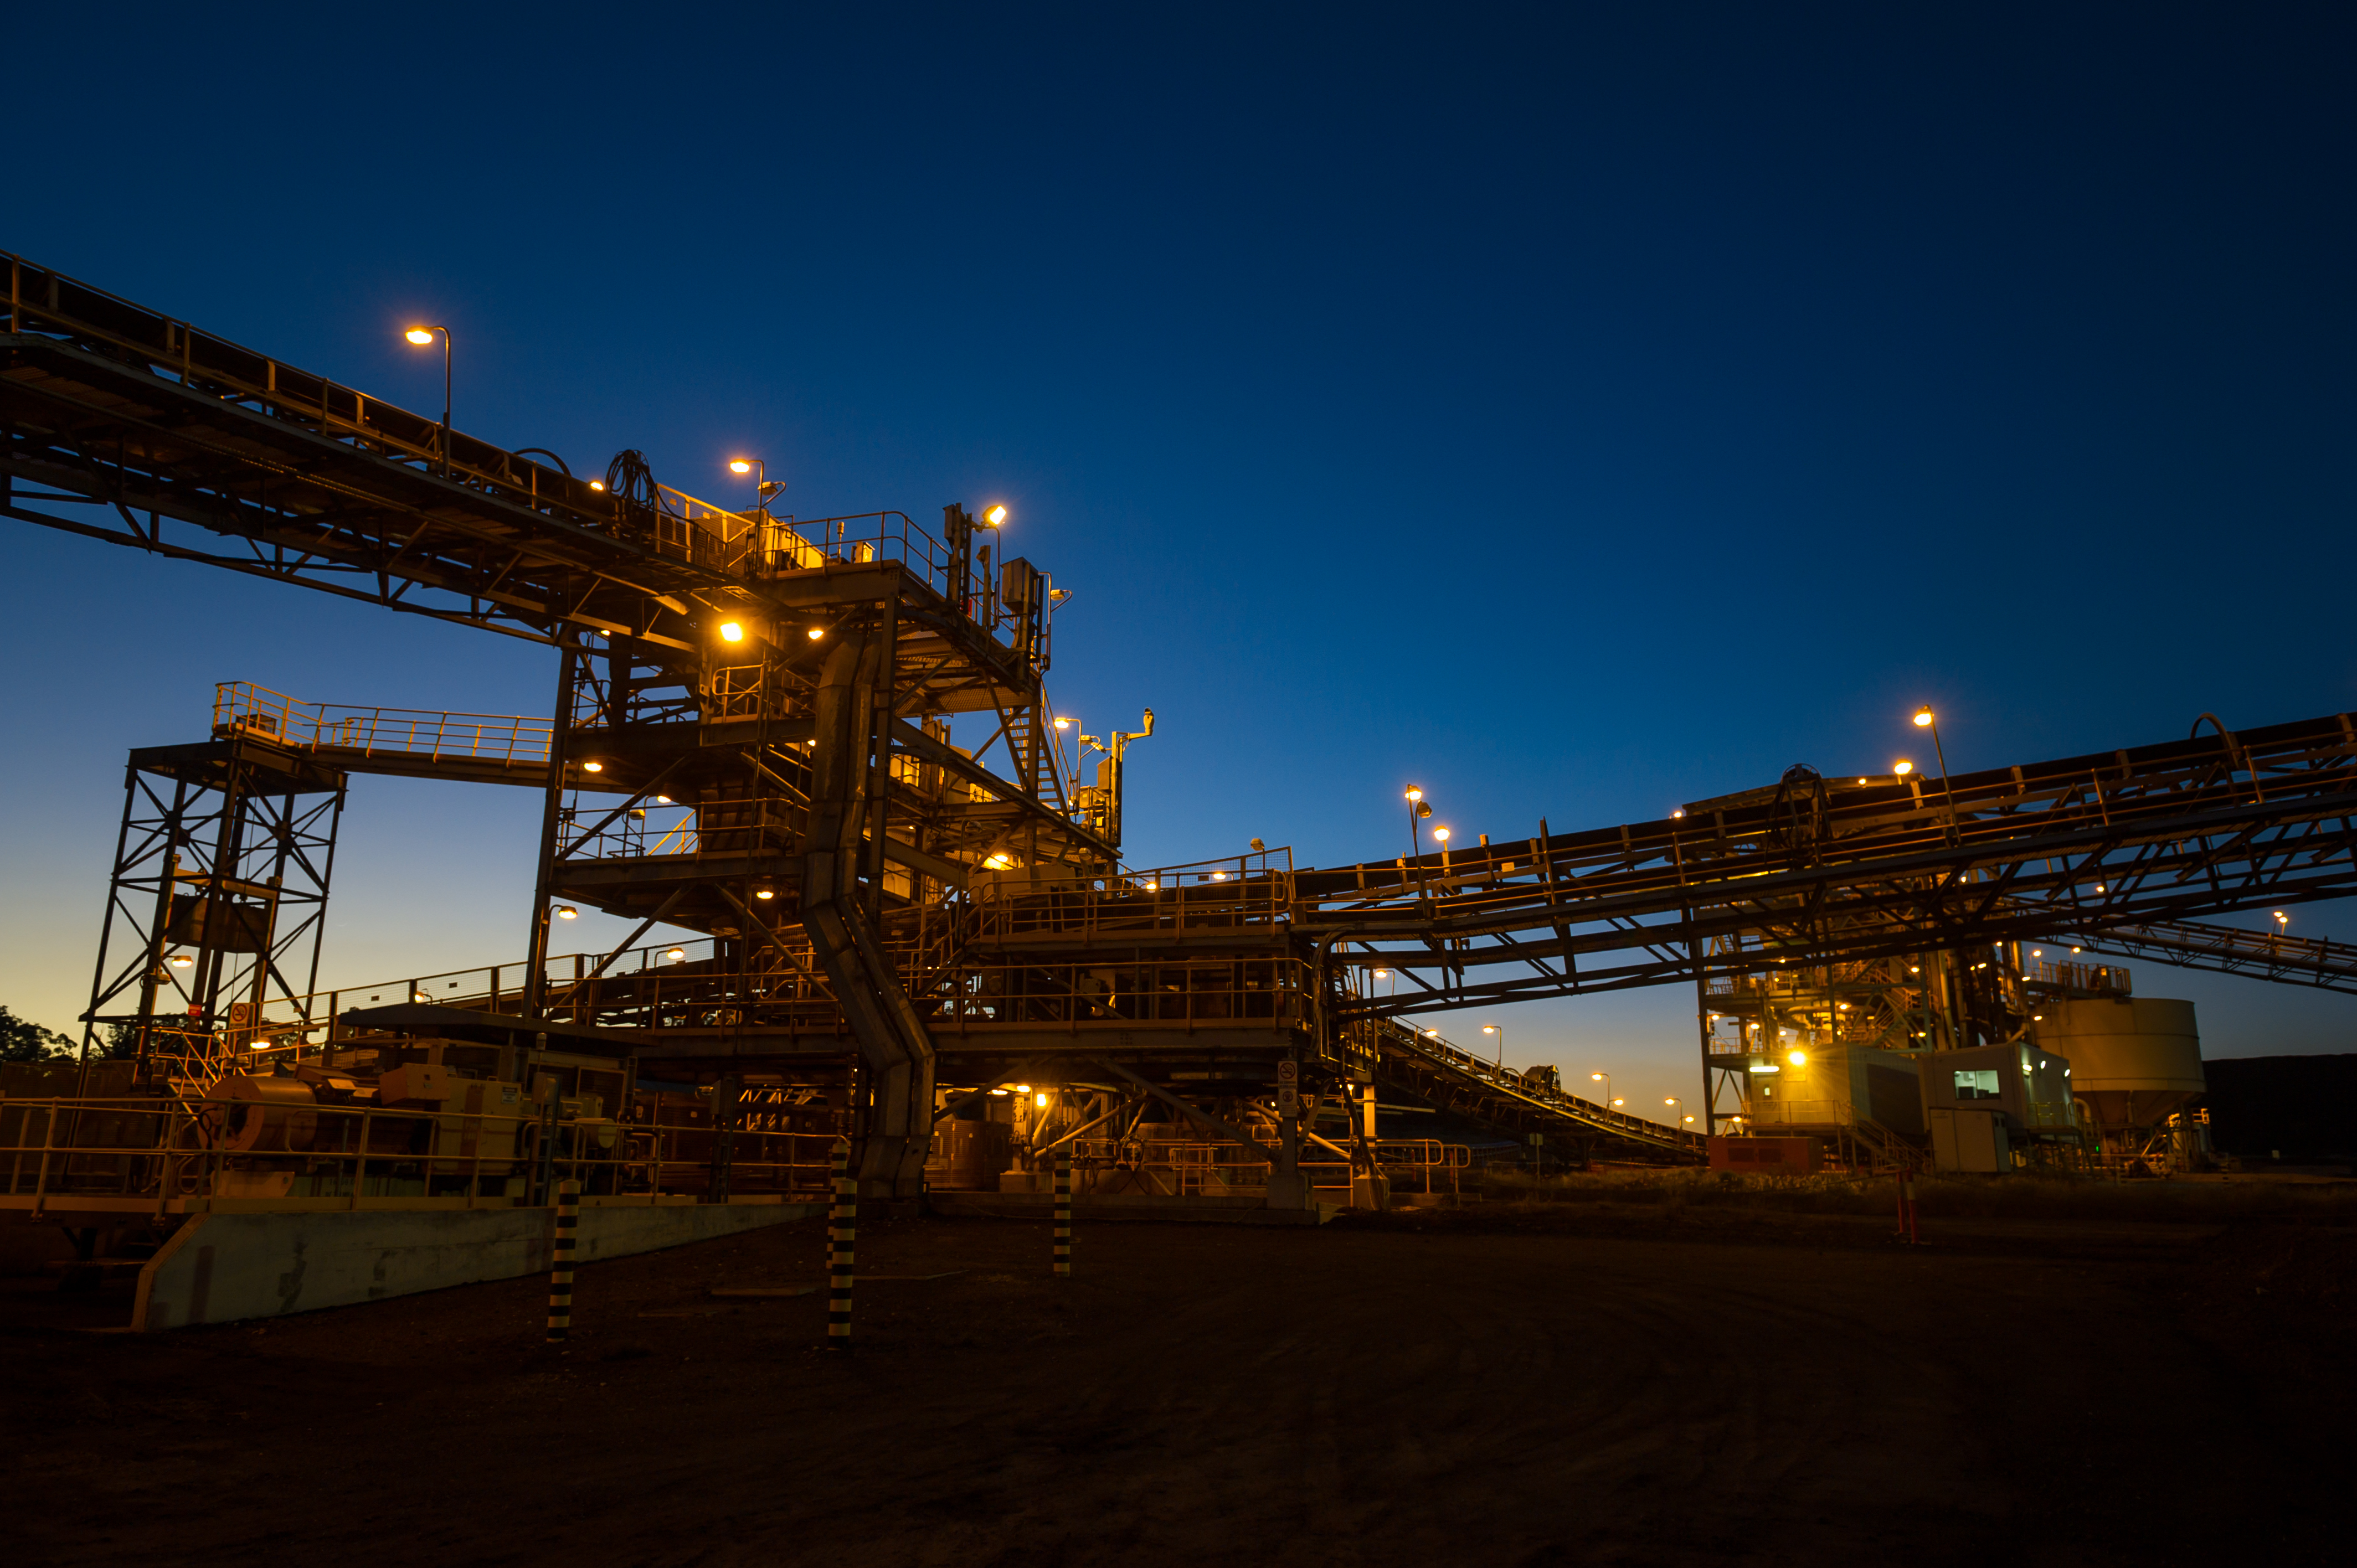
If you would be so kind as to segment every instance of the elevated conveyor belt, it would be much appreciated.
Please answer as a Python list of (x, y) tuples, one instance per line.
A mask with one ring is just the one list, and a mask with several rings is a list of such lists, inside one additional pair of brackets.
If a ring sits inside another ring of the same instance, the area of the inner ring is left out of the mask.
[(2154, 921), (2108, 928), (2073, 929), (2059, 938), (2096, 952), (2357, 994), (2357, 945), (2189, 921)]
[(1337, 1005), (1340, 1018), (1384, 1016), (2017, 940), (2161, 926), (2198, 916), (2345, 897), (2357, 886), (2357, 726), (2338, 715), (1943, 779), (1822, 779), (1695, 805), (1671, 818), (1297, 875), (1296, 927), (1345, 966), (1383, 967), (1405, 979), (1394, 995), (1357, 994)]
[(1468, 1053), (1433, 1036), (1383, 1019), (1374, 1035), (1377, 1082), (1421, 1098), (1452, 1113), (1521, 1139), (1535, 1132), (1587, 1146), (1605, 1140), (1682, 1161), (1700, 1158), (1706, 1144), (1701, 1135), (1586, 1101)]

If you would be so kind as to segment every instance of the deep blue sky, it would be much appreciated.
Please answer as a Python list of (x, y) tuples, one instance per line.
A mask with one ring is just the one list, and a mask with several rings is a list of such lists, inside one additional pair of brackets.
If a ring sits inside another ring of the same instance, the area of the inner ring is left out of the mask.
[[(454, 328), (461, 427), (595, 467), (635, 446), (668, 483), (726, 502), (727, 456), (764, 453), (802, 515), (1006, 499), (1010, 542), (1071, 587), (1050, 689), (1092, 727), (1159, 715), (1134, 758), (1129, 850), (1141, 865), (1235, 851), (1255, 834), (1320, 865), (1400, 853), (1399, 789), (1419, 781), (1465, 835), (1601, 825), (1771, 779), (1790, 762), (1878, 768), (1912, 744), (1905, 714), (1931, 700), (1959, 769), (2177, 737), (2205, 709), (2244, 726), (2357, 706), (2347, 602), (2352, 561), (2352, 23), (2345, 7), (1027, 8), (410, 7), (402, 11), (52, 7), (11, 17), (11, 118), (19, 148), (0, 245), (421, 411), (438, 403), (438, 364), (397, 337), (418, 316)], [(60, 1027), (81, 1006), (125, 748), (201, 735), (213, 681), (251, 678), (305, 697), (506, 712), (545, 711), (554, 654), (3, 523), (12, 767), (0, 777), (0, 1001)], [(353, 981), (514, 956), (529, 899), (530, 802), (520, 793), (361, 781), (348, 827), (330, 971)], [(1509, 1058), (1613, 1069), (1641, 1096), (1691, 1090), (1690, 993), (1529, 1007), (1509, 1017)], [(2141, 990), (2196, 997), (2212, 1053), (2351, 1049), (2349, 1001), (2145, 967)], [(2357, 937), (2339, 908), (2316, 908), (2293, 929)]]

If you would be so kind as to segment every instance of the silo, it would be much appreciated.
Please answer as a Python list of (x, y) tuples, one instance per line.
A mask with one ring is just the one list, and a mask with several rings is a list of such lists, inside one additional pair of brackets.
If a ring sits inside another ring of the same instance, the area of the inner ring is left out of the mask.
[(2152, 1131), (2205, 1090), (2193, 1004), (2183, 1000), (2117, 996), (2051, 999), (2043, 1004), (2033, 1033), (2040, 1046), (2069, 1059), (2072, 1065), (2072, 1091), (2109, 1153), (2131, 1155), (2143, 1151)]

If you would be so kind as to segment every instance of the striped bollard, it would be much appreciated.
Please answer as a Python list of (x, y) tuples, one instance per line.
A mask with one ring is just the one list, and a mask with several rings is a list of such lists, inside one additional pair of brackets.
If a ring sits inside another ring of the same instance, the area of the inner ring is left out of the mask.
[(579, 1183), (567, 1178), (557, 1185), (552, 1271), (546, 1332), (547, 1343), (559, 1343), (568, 1339), (572, 1299)]
[(1071, 1166), (1069, 1154), (1059, 1155), (1055, 1174), (1054, 1257), (1053, 1273), (1060, 1277), (1070, 1277), (1071, 1271), (1072, 1203), (1071, 1189)]
[(856, 1189), (849, 1169), (850, 1147), (846, 1139), (838, 1139), (833, 1146), (833, 1175), (834, 1199), (831, 1213), (827, 1341), (829, 1348), (848, 1348), (851, 1337), (856, 1235)]

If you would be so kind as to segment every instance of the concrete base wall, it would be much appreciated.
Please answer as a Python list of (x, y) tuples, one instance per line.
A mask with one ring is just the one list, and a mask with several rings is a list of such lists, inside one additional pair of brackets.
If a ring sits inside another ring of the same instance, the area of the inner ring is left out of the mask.
[[(193, 1218), (141, 1269), (132, 1327), (144, 1331), (272, 1316), (544, 1272), (550, 1268), (552, 1210), (525, 1208), (491, 1210), (207, 1214)], [(583, 1207), (576, 1230), (576, 1261), (583, 1262), (660, 1250), (821, 1214), (823, 1204), (758, 1204)]]

